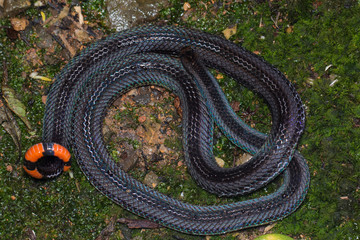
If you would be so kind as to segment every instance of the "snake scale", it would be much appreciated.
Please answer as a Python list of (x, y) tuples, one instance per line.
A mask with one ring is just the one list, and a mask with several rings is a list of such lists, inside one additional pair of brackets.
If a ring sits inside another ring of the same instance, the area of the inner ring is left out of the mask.
[[(114, 34), (89, 46), (70, 61), (56, 77), (48, 95), (43, 128), (43, 142), (54, 142), (71, 149), (81, 169), (89, 180), (97, 189), (119, 205), (138, 215), (152, 220), (162, 225), (185, 233), (202, 235), (219, 234), (268, 223), (281, 219), (296, 210), (305, 197), (310, 181), (309, 172), (305, 159), (294, 149), (304, 128), (305, 120), (304, 109), (300, 98), (292, 84), (275, 68), (256, 55), (221, 37), (194, 30), (172, 26), (146, 25)], [(283, 172), (283, 181), (281, 187), (274, 193), (255, 199), (228, 204), (203, 206), (186, 203), (155, 191), (133, 178), (111, 159), (102, 136), (102, 124), (108, 108), (117, 98), (132, 88), (148, 85), (155, 85), (164, 87), (172, 91), (180, 98), (183, 111), (183, 137), (185, 161), (192, 177), (200, 186), (210, 192), (223, 197), (227, 197), (250, 193), (264, 186)], [(209, 69), (214, 69), (227, 75), (264, 98), (271, 112), (272, 126), (270, 133), (266, 135), (248, 126), (234, 113)], [(216, 123), (225, 135), (237, 146), (254, 155), (251, 160), (239, 166), (231, 168), (221, 168), (215, 162), (212, 150), (214, 123)]]

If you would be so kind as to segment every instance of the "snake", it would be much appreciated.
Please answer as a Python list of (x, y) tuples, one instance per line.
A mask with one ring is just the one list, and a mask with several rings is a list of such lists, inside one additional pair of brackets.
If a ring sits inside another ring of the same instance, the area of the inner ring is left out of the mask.
[[(53, 146), (64, 146), (64, 151), (70, 148), (82, 171), (94, 187), (113, 201), (129, 211), (174, 230), (195, 235), (216, 235), (270, 223), (284, 218), (296, 210), (304, 200), (311, 180), (306, 159), (295, 149), (305, 127), (305, 110), (299, 95), (291, 82), (277, 69), (259, 56), (220, 36), (184, 27), (153, 24), (137, 27), (115, 33), (88, 46), (72, 59), (67, 64), (57, 75), (49, 90), (43, 123), (43, 145), (37, 145), (37, 149), (41, 149), (37, 156), (43, 160), (51, 157), (52, 162), (43, 167), (36, 165), (36, 157), (24, 166), (27, 172), (35, 171), (39, 179), (48, 176), (53, 177), (68, 169), (69, 158), (67, 152), (59, 154)], [(112, 103), (122, 95), (134, 88), (150, 85), (164, 87), (179, 97), (182, 109), (183, 148), (185, 161), (189, 173), (200, 187), (222, 198), (248, 194), (264, 187), (278, 176), (282, 174), (282, 185), (273, 193), (253, 199), (217, 205), (196, 205), (182, 201), (159, 192), (134, 178), (112, 159), (103, 137), (102, 126), (107, 112)], [(263, 98), (271, 112), (272, 125), (269, 134), (264, 134), (249, 126), (234, 112), (215, 78), (212, 74), (212, 70), (220, 72)], [(249, 161), (238, 166), (227, 168), (220, 167), (216, 162), (213, 151), (213, 137), (215, 124), (230, 141), (243, 150), (253, 155)], [(57, 170), (50, 170), (55, 166)]]

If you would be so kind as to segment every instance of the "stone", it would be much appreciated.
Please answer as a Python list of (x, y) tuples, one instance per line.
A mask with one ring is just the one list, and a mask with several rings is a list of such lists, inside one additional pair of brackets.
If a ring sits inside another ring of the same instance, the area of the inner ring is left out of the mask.
[(19, 13), (25, 10), (31, 6), (31, 4), (29, 0), (0, 0), (0, 4), (2, 5), (2, 8), (0, 8), (0, 18), (7, 17), (11, 17), (15, 16)]
[(168, 4), (168, 0), (115, 0), (117, 1), (110, 0), (106, 0), (105, 2), (108, 14), (108, 23), (110, 27), (115, 29), (119, 31), (130, 28), (136, 24), (148, 22), (154, 19), (157, 15), (160, 7)]
[(152, 188), (155, 188), (159, 183), (159, 177), (152, 171), (150, 171), (145, 177), (143, 183), (148, 186)]

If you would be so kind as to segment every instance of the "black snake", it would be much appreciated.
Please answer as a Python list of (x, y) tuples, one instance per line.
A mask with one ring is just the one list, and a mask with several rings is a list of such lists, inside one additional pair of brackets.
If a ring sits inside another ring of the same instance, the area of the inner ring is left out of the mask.
[[(167, 227), (191, 234), (218, 234), (272, 222), (282, 218), (294, 211), (303, 201), (309, 186), (310, 178), (306, 160), (294, 149), (304, 128), (305, 115), (302, 103), (295, 89), (279, 71), (256, 55), (229, 41), (214, 35), (180, 27), (148, 25), (117, 33), (91, 45), (70, 61), (58, 75), (49, 92), (44, 120), (43, 135), (43, 142), (55, 142), (72, 150), (83, 172), (97, 189), (124, 208), (143, 217), (150, 219)], [(104, 143), (102, 132), (102, 124), (108, 107), (122, 94), (132, 88), (146, 85), (156, 85), (168, 88), (180, 97), (183, 110), (183, 136), (185, 159), (191, 175), (202, 188), (220, 196), (233, 196), (252, 192), (264, 186), (282, 172), (284, 176), (283, 184), (277, 191), (267, 196), (251, 200), (222, 205), (204, 206), (193, 205), (172, 198), (147, 187), (123, 171), (111, 158)], [(214, 77), (210, 74), (209, 69), (220, 71), (263, 97), (271, 109), (272, 123), (271, 132), (267, 135), (254, 130), (239, 119), (227, 102)], [(213, 122), (216, 122), (225, 135), (235, 144), (253, 155), (253, 158), (244, 164), (233, 168), (221, 168), (216, 164), (212, 151)]]

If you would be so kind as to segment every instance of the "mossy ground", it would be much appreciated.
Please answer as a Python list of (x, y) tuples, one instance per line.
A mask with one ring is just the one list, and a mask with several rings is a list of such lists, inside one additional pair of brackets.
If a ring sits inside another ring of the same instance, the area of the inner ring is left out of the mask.
[[(307, 115), (306, 129), (298, 148), (308, 161), (312, 177), (311, 184), (306, 200), (296, 212), (275, 225), (272, 231), (289, 235), (297, 239), (358, 239), (360, 235), (360, 175), (360, 6), (356, 1), (330, 1), (325, 3), (309, 1), (268, 1), (264, 3), (255, 3), (251, 1), (189, 1), (192, 9), (184, 12), (182, 1), (171, 0), (171, 6), (161, 11), (160, 19), (176, 24), (188, 26), (221, 35), (226, 28), (237, 26), (236, 33), (229, 39), (255, 52), (282, 71), (296, 87), (306, 107)], [(107, 225), (112, 217), (136, 218), (109, 200), (92, 187), (75, 163), (73, 167), (74, 179), (65, 174), (53, 181), (36, 181), (25, 175), (18, 160), (17, 151), (10, 136), (1, 127), (0, 134), (0, 239), (30, 239), (31, 231), (35, 232), (37, 239), (94, 239)], [(44, 106), (41, 100), (49, 84), (29, 78), (32, 68), (25, 64), (25, 52), (31, 47), (21, 40), (9, 41), (5, 28), (0, 28), (0, 69), (3, 69), (3, 61), (7, 61), (9, 86), (18, 92), (18, 98), (27, 105), (28, 116), (33, 125), (35, 135), (30, 134), (23, 123), (18, 118), (22, 133), (21, 141), (23, 154), (27, 148), (40, 141)], [(241, 103), (239, 113), (243, 117), (249, 116), (250, 122), (262, 132), (269, 128), (268, 108), (255, 95), (240, 87), (234, 88), (225, 77), (221, 82), (230, 100)], [(201, 190), (192, 191), (197, 188), (190, 178), (185, 177), (172, 167), (162, 169), (165, 175), (174, 177), (167, 184), (158, 186), (159, 191), (175, 190), (169, 194), (177, 197), (183, 191), (188, 201), (202, 204), (217, 202), (216, 198)], [(118, 223), (110, 239), (205, 239), (201, 237), (188, 236), (166, 229), (144, 230), (128, 230)], [(228, 157), (230, 162), (234, 147), (220, 136), (216, 149), (218, 155)], [(245, 239), (245, 234), (256, 236), (256, 229), (209, 238), (214, 239)], [(45, 65), (37, 70), (40, 74), (52, 78), (63, 65)], [(103, 2), (93, 0), (84, 3), (83, 10), (95, 12), (103, 7)], [(38, 9), (31, 9), (23, 14), (30, 17), (41, 17)], [(0, 26), (10, 26), (9, 19), (2, 19)], [(28, 39), (33, 43), (36, 37)], [(181, 188), (173, 187), (181, 183)], [(98, 17), (104, 16), (102, 10)], [(95, 17), (87, 20), (97, 21)]]

